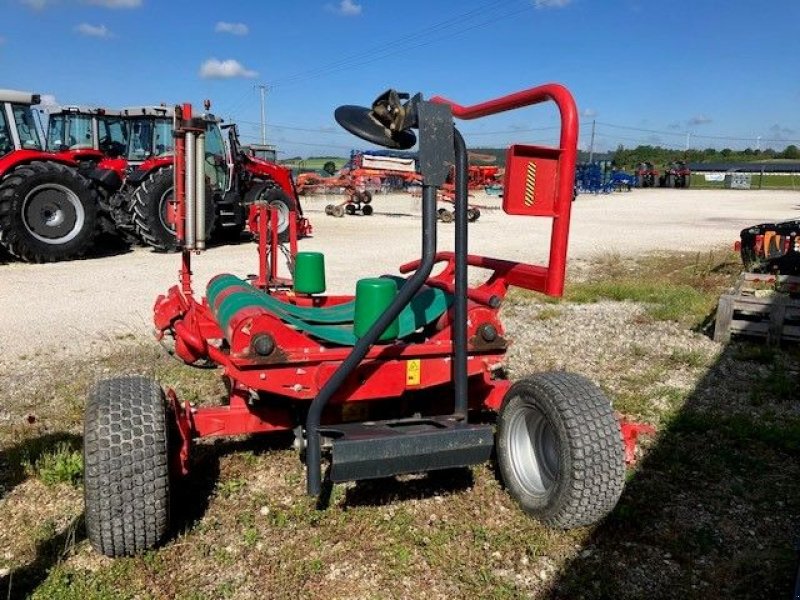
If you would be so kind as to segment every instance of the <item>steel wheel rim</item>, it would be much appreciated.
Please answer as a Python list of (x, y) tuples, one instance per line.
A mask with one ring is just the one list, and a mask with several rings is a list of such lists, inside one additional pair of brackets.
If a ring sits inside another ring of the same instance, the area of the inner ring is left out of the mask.
[(289, 209), (285, 202), (278, 201), (273, 201), (269, 203), (269, 207), (277, 209), (278, 216), (277, 227), (278, 233), (282, 233), (287, 229), (289, 222)]
[(510, 423), (508, 436), (510, 459), (510, 465), (517, 480), (527, 493), (538, 496), (546, 495), (551, 491), (557, 480), (560, 470), (559, 448), (554, 429), (546, 415), (536, 407), (527, 405), (513, 416)]
[(67, 243), (75, 238), (83, 230), (86, 216), (84, 209), (79, 197), (76, 193), (65, 186), (53, 183), (47, 183), (37, 186), (29, 191), (24, 200), (21, 213), (24, 227), (31, 236), (44, 243), (54, 245)]

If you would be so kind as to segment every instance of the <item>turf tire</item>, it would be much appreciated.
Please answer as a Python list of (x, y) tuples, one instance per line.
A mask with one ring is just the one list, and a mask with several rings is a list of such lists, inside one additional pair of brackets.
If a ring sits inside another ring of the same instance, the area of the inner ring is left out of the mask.
[(550, 372), (529, 377), (512, 385), (505, 397), (499, 413), (496, 444), (498, 467), (506, 487), (525, 512), (549, 526), (566, 529), (593, 524), (605, 517), (615, 506), (622, 492), (625, 477), (624, 450), (620, 427), (609, 401), (595, 384), (578, 375), (561, 372)]
[(164, 539), (168, 531), (170, 489), (167, 411), (163, 390), (154, 380), (140, 376), (127, 376), (99, 381), (89, 393), (84, 424), (84, 457), (85, 477), (84, 492), (87, 535), (93, 547), (102, 554), (112, 557), (137, 555), (155, 547)]

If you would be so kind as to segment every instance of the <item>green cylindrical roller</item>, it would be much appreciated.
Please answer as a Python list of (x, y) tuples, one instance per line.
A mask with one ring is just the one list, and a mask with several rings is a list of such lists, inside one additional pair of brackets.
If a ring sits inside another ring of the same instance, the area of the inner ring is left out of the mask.
[[(357, 281), (354, 315), (354, 332), (357, 338), (363, 337), (379, 317), (391, 303), (397, 293), (397, 285), (394, 280), (386, 278), (368, 278)], [(388, 341), (396, 339), (399, 334), (399, 323), (396, 318), (379, 337), (379, 341)]]
[(294, 292), (302, 294), (313, 294), (325, 292), (326, 287), (325, 277), (324, 254), (317, 252), (309, 252), (298, 252), (295, 257), (294, 286)]

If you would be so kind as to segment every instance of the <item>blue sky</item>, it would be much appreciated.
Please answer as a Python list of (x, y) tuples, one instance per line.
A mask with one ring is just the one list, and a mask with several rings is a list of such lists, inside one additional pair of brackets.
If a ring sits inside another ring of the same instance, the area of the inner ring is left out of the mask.
[[(347, 103), (366, 104), (388, 87), (430, 95), (441, 94), (466, 105), (548, 81), (562, 82), (572, 90), (582, 114), (581, 148), (588, 147), (592, 119), (597, 121), (596, 150), (648, 143), (683, 149), (688, 138), (692, 147), (777, 148), (800, 142), (800, 82), (795, 65), (800, 52), (800, 1), (784, 0), (757, 3), (750, 0), (420, 0), (322, 0), (213, 2), (200, 0), (5, 0), (0, 36), (0, 86), (54, 95), (59, 103), (123, 106), (211, 99), (216, 114), (239, 121), (245, 139), (259, 140), (259, 83), (268, 86), (266, 106), (267, 136), (286, 155), (342, 154), (364, 144), (339, 129), (331, 117), (335, 106)], [(539, 107), (461, 124), (469, 145), (504, 145), (510, 142), (554, 142), (555, 111)]]

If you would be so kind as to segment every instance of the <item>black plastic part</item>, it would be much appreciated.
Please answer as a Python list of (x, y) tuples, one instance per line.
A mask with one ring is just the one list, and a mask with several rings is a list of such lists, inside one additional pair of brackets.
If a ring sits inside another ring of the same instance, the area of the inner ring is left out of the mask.
[(132, 172), (126, 177), (126, 182), (130, 184), (137, 184), (143, 180), (149, 175), (150, 171), (143, 169), (137, 169)]
[(483, 463), (490, 459), (494, 443), (494, 430), (492, 425), (482, 424), (468, 424), (451, 416), (441, 416), (430, 418), (343, 424), (326, 431), (336, 435), (332, 442), (330, 479), (335, 482), (386, 477), (402, 474), (461, 467)]
[(105, 188), (112, 190), (118, 190), (122, 185), (122, 181), (117, 172), (109, 169), (103, 169), (95, 168), (89, 172), (89, 178), (97, 182)]
[(262, 334), (257, 334), (252, 340), (251, 345), (255, 353), (261, 356), (268, 356), (275, 350), (275, 342), (272, 336), (263, 332)]
[(446, 181), (450, 168), (454, 161), (454, 130), (450, 106), (424, 101), (420, 101), (417, 107), (419, 122), (419, 133), (420, 141), (418, 155), (420, 173), (426, 184), (441, 187)]
[(344, 129), (362, 139), (391, 149), (406, 150), (414, 146), (416, 142), (416, 135), (410, 130), (405, 130), (394, 132), (390, 130), (374, 118), (370, 109), (365, 107), (350, 105), (346, 105), (336, 108), (334, 115), (335, 119)]

